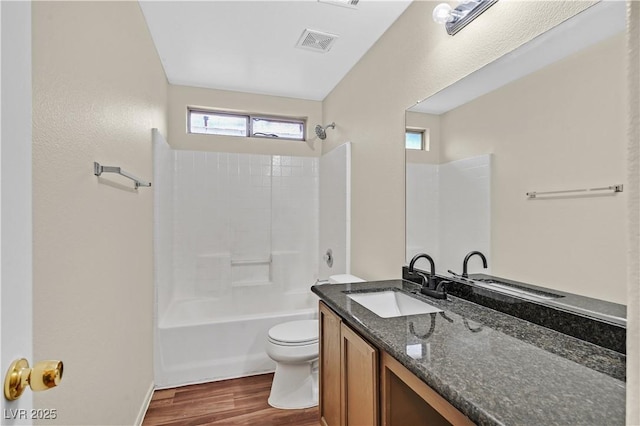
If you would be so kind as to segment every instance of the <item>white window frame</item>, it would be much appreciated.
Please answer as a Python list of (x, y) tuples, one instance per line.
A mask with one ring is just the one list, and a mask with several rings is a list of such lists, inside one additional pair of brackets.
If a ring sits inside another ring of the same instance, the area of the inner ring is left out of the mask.
[[(187, 109), (187, 133), (192, 134), (199, 134), (214, 135), (216, 134), (206, 133), (191, 132), (191, 112), (215, 115), (222, 115), (245, 118), (246, 120), (246, 136), (227, 135), (215, 135), (217, 136), (226, 136), (241, 137), (260, 138), (274, 140), (306, 141), (306, 136), (307, 126), (306, 119), (295, 117), (287, 117), (257, 114), (249, 114), (237, 113), (229, 111), (211, 110), (205, 108), (189, 107)], [(287, 138), (283, 137), (257, 134), (254, 134), (253, 125), (254, 119), (258, 119), (275, 122), (302, 124), (303, 128), (302, 133), (302, 138)]]

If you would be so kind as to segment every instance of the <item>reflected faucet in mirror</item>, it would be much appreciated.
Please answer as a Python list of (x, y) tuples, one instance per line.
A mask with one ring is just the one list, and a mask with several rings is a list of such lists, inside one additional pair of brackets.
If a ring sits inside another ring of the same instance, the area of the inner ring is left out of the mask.
[(470, 251), (465, 257), (463, 263), (463, 268), (462, 277), (464, 278), (468, 278), (468, 262), (471, 257), (475, 255), (477, 255), (481, 257), (483, 264), (483, 269), (487, 269), (488, 266), (486, 257), (479, 251)]
[(465, 257), (463, 261), (463, 271), (461, 275), (450, 270), (447, 271), (455, 277), (463, 279), (468, 282), (468, 262), (472, 256), (477, 255), (481, 257), (483, 264), (483, 269), (487, 269), (488, 266), (486, 257), (479, 251), (470, 251)]

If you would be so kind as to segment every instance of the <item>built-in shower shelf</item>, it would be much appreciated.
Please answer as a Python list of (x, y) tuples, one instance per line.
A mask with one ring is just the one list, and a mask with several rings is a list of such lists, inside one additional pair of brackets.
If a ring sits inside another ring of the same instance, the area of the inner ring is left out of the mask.
[(232, 282), (232, 287), (245, 287), (264, 286), (270, 286), (275, 284), (271, 281), (239, 281), (235, 282)]
[(272, 262), (272, 258), (270, 255), (269, 257), (260, 259), (235, 259), (237, 260), (232, 259), (231, 261), (231, 265), (233, 266), (250, 265), (271, 264)]

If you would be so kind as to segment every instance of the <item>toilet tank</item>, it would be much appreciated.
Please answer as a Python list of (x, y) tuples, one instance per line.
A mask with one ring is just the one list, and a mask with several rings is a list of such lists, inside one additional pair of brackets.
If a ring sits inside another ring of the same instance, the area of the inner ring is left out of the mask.
[(329, 284), (348, 283), (362, 282), (366, 281), (356, 276), (349, 274), (340, 274), (338, 275), (331, 275), (329, 278)]

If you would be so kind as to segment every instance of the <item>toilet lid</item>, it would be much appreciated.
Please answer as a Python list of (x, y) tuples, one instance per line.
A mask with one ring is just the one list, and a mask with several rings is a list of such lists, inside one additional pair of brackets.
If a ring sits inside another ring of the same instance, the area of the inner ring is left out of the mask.
[(280, 324), (273, 327), (269, 330), (268, 335), (271, 340), (285, 343), (304, 344), (311, 343), (318, 340), (319, 333), (318, 329), (319, 325), (317, 320), (301, 320), (299, 321), (293, 321)]

